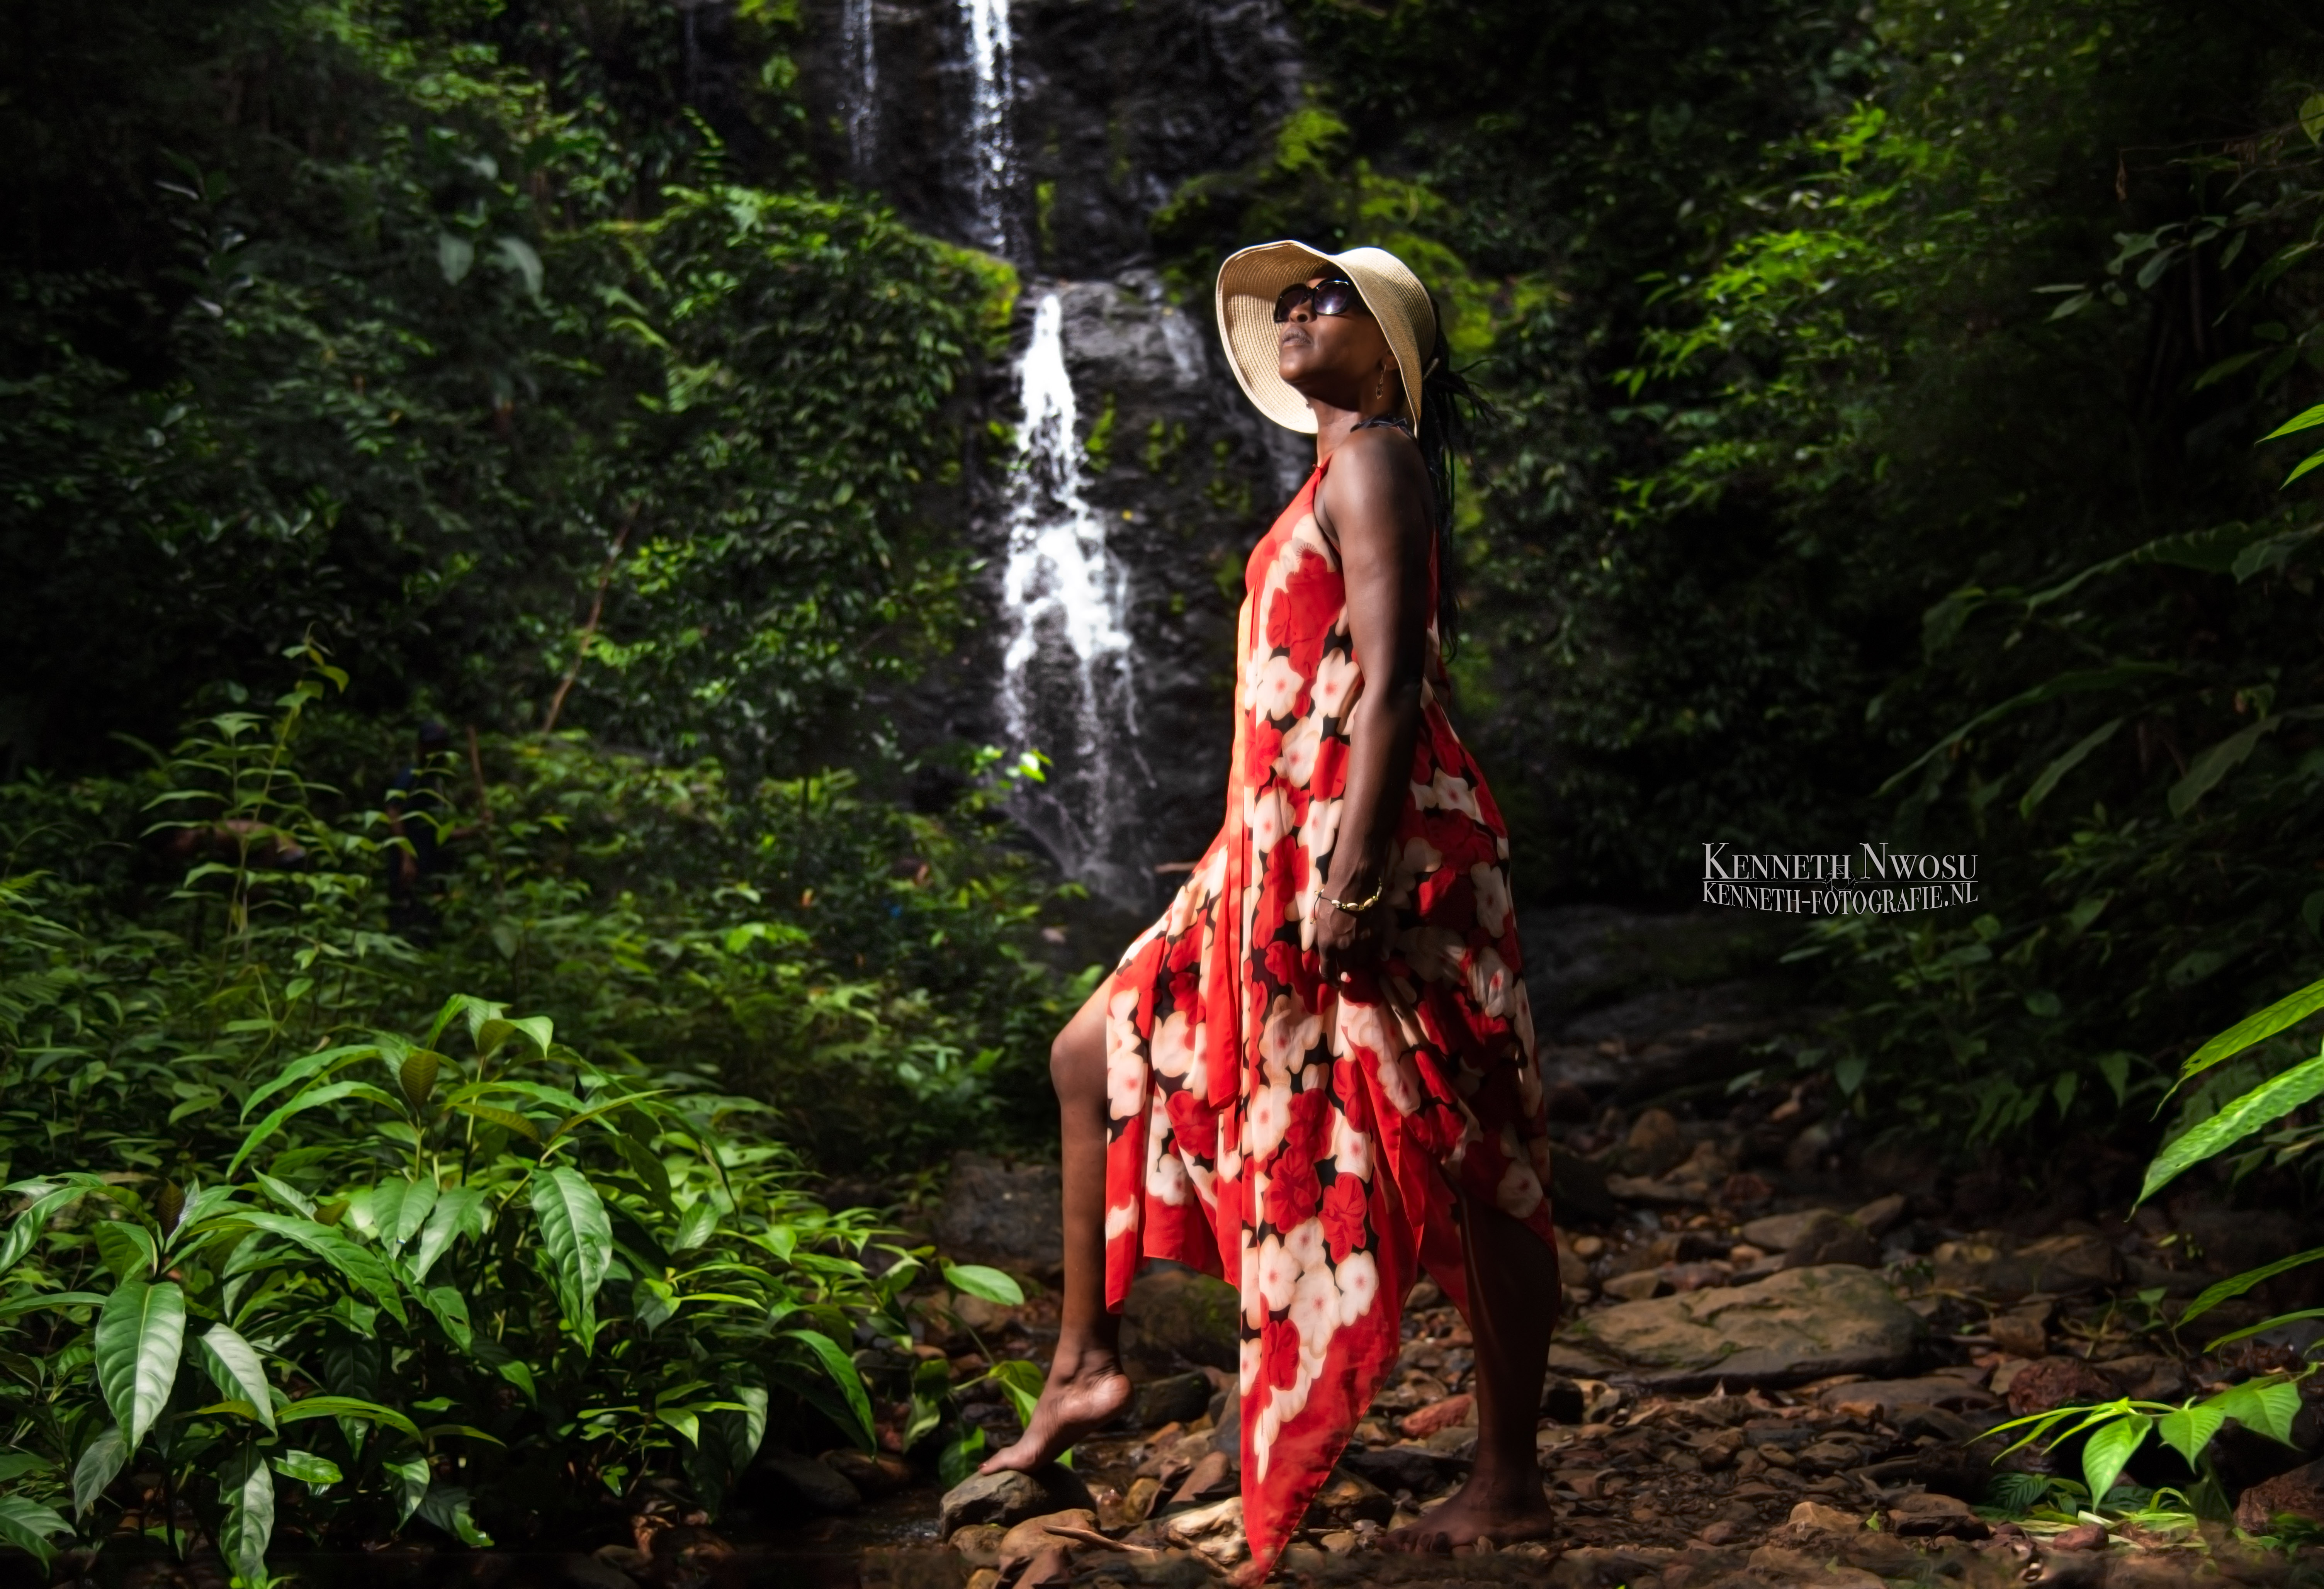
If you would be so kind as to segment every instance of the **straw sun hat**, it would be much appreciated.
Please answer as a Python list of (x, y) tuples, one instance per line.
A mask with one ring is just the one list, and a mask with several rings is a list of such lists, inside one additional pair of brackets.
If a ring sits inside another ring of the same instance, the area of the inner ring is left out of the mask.
[(1266, 417), (1294, 431), (1314, 434), (1318, 423), (1307, 402), (1279, 373), (1279, 330), (1272, 317), (1276, 299), (1285, 288), (1321, 274), (1342, 273), (1352, 283), (1381, 327), (1397, 361), (1406, 396), (1405, 416), (1417, 431), (1420, 418), (1421, 389), (1436, 341), (1436, 317), (1427, 292), (1416, 274), (1396, 255), (1377, 247), (1360, 247), (1334, 255), (1293, 240), (1247, 247), (1233, 255), (1221, 267), (1216, 289), (1219, 326), (1231, 364), (1244, 391)]

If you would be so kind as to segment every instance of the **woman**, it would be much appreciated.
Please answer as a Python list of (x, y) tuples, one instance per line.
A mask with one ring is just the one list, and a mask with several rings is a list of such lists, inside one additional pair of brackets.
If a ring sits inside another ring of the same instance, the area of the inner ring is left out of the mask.
[(1431, 299), (1404, 263), (1378, 248), (1333, 255), (1288, 241), (1241, 251), (1221, 270), (1217, 308), (1229, 357), (1247, 394), (1272, 420), (1316, 436), (1316, 469), (1248, 560), (1239, 629), (1238, 712), (1225, 827), (1170, 906), (1056, 1038), (1051, 1068), (1062, 1110), (1065, 1272), (1058, 1350), (1029, 1428), (984, 1469), (1036, 1467), (1116, 1416), (1131, 1395), (1117, 1355), (1120, 1309), (1142, 1257), (1167, 1257), (1238, 1281), (1242, 1303), (1240, 1468), (1252, 1582), (1270, 1569), (1399, 1353), (1399, 1303), (1425, 1267), (1470, 1318), (1478, 1357), (1478, 1440), (1471, 1480), (1391, 1544), (1426, 1550), (1536, 1537), (1551, 1520), (1534, 1457), (1536, 1408), (1558, 1295), (1541, 1092), (1508, 891), (1507, 829), (1445, 715), (1440, 641), (1455, 612), (1444, 585), (1452, 402), (1467, 390), (1445, 365)]

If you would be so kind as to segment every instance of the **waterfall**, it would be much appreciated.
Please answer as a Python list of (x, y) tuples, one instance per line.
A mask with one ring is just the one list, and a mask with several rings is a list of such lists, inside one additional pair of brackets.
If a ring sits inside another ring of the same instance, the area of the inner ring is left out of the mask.
[(859, 181), (869, 180), (876, 151), (877, 60), (873, 21), (873, 0), (844, 0), (842, 21), (843, 54), (853, 74), (851, 86), (842, 99), (853, 172)]
[(1061, 294), (1049, 289), (1038, 300), (1028, 344), (1019, 368), (1019, 423), (1009, 493), (1007, 556), (1001, 591), (1008, 626), (1001, 702), (1012, 745), (1038, 748), (1051, 758), (1045, 783), (1024, 789), (1016, 804), (1020, 816), (1070, 874), (1123, 904), (1143, 904), (1150, 885), (1127, 861), (1145, 769), (1136, 751), (1136, 698), (1127, 619), (1128, 573), (1107, 546), (1106, 519), (1088, 503), (1076, 398), (1065, 365)]
[(1014, 91), (1013, 49), (1009, 0), (959, 0), (968, 24), (973, 88), (969, 137), (970, 179), (978, 245), (1007, 257), (1010, 253), (1008, 200), (1013, 161), (1010, 111)]

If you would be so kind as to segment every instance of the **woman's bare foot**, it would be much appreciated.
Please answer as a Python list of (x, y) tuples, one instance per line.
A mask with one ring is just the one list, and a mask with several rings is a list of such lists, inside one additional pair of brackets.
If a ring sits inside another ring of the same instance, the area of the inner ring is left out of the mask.
[(1456, 1494), (1406, 1528), (1390, 1532), (1381, 1542), (1384, 1550), (1425, 1554), (1443, 1554), (1471, 1546), (1480, 1538), (1489, 1538), (1498, 1547), (1547, 1537), (1555, 1530), (1556, 1518), (1537, 1477), (1522, 1476), (1513, 1483), (1495, 1483), (1474, 1474)]
[(1112, 1353), (1093, 1349), (1071, 1354), (1060, 1346), (1030, 1421), (1020, 1439), (986, 1460), (978, 1470), (986, 1474), (1010, 1469), (1029, 1471), (1054, 1460), (1082, 1438), (1110, 1423), (1130, 1402), (1134, 1389)]

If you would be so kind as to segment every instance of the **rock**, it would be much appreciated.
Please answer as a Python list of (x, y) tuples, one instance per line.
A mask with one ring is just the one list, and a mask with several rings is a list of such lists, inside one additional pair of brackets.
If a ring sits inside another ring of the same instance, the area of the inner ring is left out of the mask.
[(1685, 1161), (1690, 1150), (1674, 1117), (1666, 1110), (1652, 1107), (1641, 1113), (1620, 1148), (1609, 1159), (1609, 1169), (1618, 1169), (1635, 1176), (1659, 1177)]
[(1742, 1226), (1739, 1234), (1743, 1241), (1766, 1252), (1780, 1253), (1793, 1246), (1805, 1232), (1825, 1218), (1838, 1217), (1833, 1210), (1818, 1208), (1767, 1216), (1749, 1221)]
[(1866, 1204), (1856, 1211), (1852, 1217), (1857, 1224), (1874, 1238), (1881, 1236), (1897, 1222), (1907, 1204), (1907, 1199), (1902, 1193), (1894, 1193)]
[(1399, 1489), (1423, 1495), (1433, 1492), (1452, 1469), (1443, 1459), (1416, 1447), (1397, 1446), (1362, 1451), (1350, 1450), (1344, 1454), (1340, 1465), (1366, 1478), (1391, 1495)]
[(819, 1460), (851, 1483), (862, 1495), (876, 1498), (896, 1493), (912, 1484), (914, 1476), (909, 1465), (899, 1457), (884, 1455), (873, 1456), (849, 1447), (825, 1453)]
[(1538, 1412), (1539, 1418), (1562, 1424), (1577, 1425), (1585, 1420), (1588, 1404), (1585, 1393), (1577, 1382), (1564, 1375), (1552, 1373), (1545, 1376)]
[(2047, 1310), (2046, 1307), (2038, 1311), (2023, 1311), (1997, 1315), (1988, 1321), (1987, 1331), (1997, 1348), (2011, 1355), (2030, 1359), (2042, 1357), (2047, 1351)]
[(2084, 1235), (2058, 1235), (2013, 1248), (2006, 1238), (1989, 1232), (1969, 1239), (1941, 1244), (1932, 1254), (1933, 1282), (1936, 1289), (1968, 1292), (2010, 1303), (2035, 1291), (2062, 1295), (2102, 1289), (2114, 1282), (2120, 1271), (2120, 1257), (2098, 1236)]
[(1910, 1441), (1924, 1437), (1950, 1445), (1964, 1444), (1976, 1438), (1983, 1430), (1980, 1425), (1944, 1408), (1932, 1404), (1914, 1403), (1898, 1406), (1889, 1417), (1902, 1437)]
[(1068, 1509), (1021, 1520), (1009, 1529), (997, 1548), (999, 1569), (1005, 1579), (1012, 1575), (1043, 1551), (1065, 1544), (1066, 1539), (1047, 1531), (1052, 1525), (1063, 1525), (1093, 1531), (1097, 1524), (1093, 1510)]
[(1009, 1530), (996, 1524), (982, 1523), (965, 1526), (946, 1536), (946, 1547), (961, 1555), (966, 1564), (972, 1567), (997, 1566), (1001, 1544)]
[(1960, 1408), (1985, 1408), (1997, 1405), (1998, 1398), (1971, 1382), (1933, 1376), (1904, 1380), (1857, 1382), (1827, 1389), (1818, 1395), (1819, 1405), (1835, 1410), (1845, 1405), (1866, 1403), (1875, 1405), (1881, 1419), (1892, 1420), (1900, 1408), (1915, 1405)]
[(775, 1478), (798, 1500), (817, 1512), (837, 1513), (853, 1511), (862, 1503), (862, 1494), (849, 1479), (819, 1460), (775, 1447), (761, 1452), (755, 1467)]
[(1854, 1264), (1870, 1268), (1879, 1262), (1878, 1247), (1871, 1236), (1850, 1218), (1828, 1213), (1810, 1222), (1784, 1250), (1780, 1267), (1788, 1270), (1831, 1264)]
[(1222, 1566), (1234, 1565), (1249, 1553), (1242, 1520), (1242, 1500), (1238, 1494), (1210, 1505), (1175, 1515), (1164, 1521), (1163, 1528), (1173, 1539), (1194, 1548), (1212, 1562)]
[(1133, 1282), (1124, 1309), (1123, 1354), (1149, 1366), (1175, 1366), (1183, 1362), (1236, 1372), (1240, 1366), (1240, 1299), (1235, 1289), (1214, 1278), (1183, 1268), (1152, 1270)]
[(1644, 1270), (1611, 1277), (1600, 1288), (1608, 1295), (1628, 1301), (1639, 1301), (1655, 1296), (1665, 1288), (1664, 1277), (1657, 1270)]
[(2082, 1523), (2052, 1537), (2048, 1542), (2048, 1549), (2059, 1552), (2082, 1552), (2102, 1550), (2108, 1545), (2108, 1531), (2102, 1524)]
[(2006, 1388), (2006, 1401), (2013, 1417), (2023, 1417), (2074, 1403), (2111, 1401), (2122, 1395), (2119, 1386), (2079, 1358), (2048, 1357), (2026, 1364), (2010, 1381)]
[(1133, 1528), (1149, 1517), (1161, 1496), (1162, 1487), (1157, 1478), (1141, 1476), (1134, 1479), (1126, 1493), (1117, 1495), (1110, 1491), (1100, 1496), (1099, 1514), (1101, 1529), (1112, 1532)]
[(1334, 1468), (1311, 1502), (1303, 1527), (1314, 1529), (1348, 1529), (1362, 1519), (1385, 1525), (1395, 1510), (1390, 1494), (1360, 1474), (1343, 1465)]
[(1587, 1288), (1593, 1282), (1588, 1262), (1572, 1250), (1570, 1245), (1560, 1245), (1558, 1251), (1559, 1277), (1562, 1286), (1576, 1288)]
[(2236, 1503), (2235, 1527), (2254, 1536), (2273, 1532), (2270, 1526), (2274, 1516), (2288, 1514), (2311, 1523), (2324, 1520), (2324, 1460), (2264, 1480), (2246, 1489)]
[(1135, 1420), (1141, 1428), (1153, 1428), (1173, 1422), (1189, 1422), (1206, 1414), (1212, 1396), (1210, 1382), (1204, 1375), (1190, 1373), (1151, 1381), (1139, 1387), (1133, 1405)]
[(1205, 1453), (1197, 1460), (1172, 1497), (1172, 1505), (1183, 1505), (1214, 1498), (1236, 1487), (1238, 1481), (1237, 1465), (1227, 1453), (1214, 1449)]
[(947, 1536), (965, 1525), (986, 1522), (1010, 1527), (1028, 1518), (1070, 1509), (1094, 1510), (1094, 1502), (1085, 1483), (1069, 1469), (1052, 1463), (1033, 1474), (1008, 1470), (987, 1474), (973, 1474), (945, 1494), (940, 1504), (941, 1532)]
[(559, 1565), (562, 1582), (577, 1589), (636, 1589), (637, 1580), (616, 1566), (590, 1556), (577, 1555), (564, 1559)]
[(1409, 1438), (1423, 1439), (1441, 1430), (1471, 1424), (1474, 1420), (1474, 1399), (1469, 1393), (1447, 1397), (1406, 1416), (1399, 1421), (1399, 1428)]
[(1577, 1318), (1561, 1335), (1587, 1352), (1605, 1355), (1659, 1390), (1705, 1387), (1722, 1379), (1732, 1388), (1784, 1385), (1845, 1373), (1890, 1373), (1911, 1358), (1923, 1326), (1879, 1278), (1865, 1268), (1831, 1265), (1787, 1271), (1750, 1285), (1684, 1293), (1669, 1299), (1631, 1302)]
[(1608, 1189), (1605, 1167), (1580, 1155), (1561, 1150), (1553, 1152), (1550, 1193), (1553, 1209), (1560, 1219), (1579, 1219), (1600, 1224), (1610, 1223), (1620, 1216), (1620, 1207)]
[(1828, 1534), (1852, 1535), (1860, 1529), (1861, 1519), (1856, 1514), (1815, 1502), (1801, 1502), (1794, 1507), (1784, 1526), (1796, 1535)]
[(1239, 1465), (1240, 1451), (1240, 1402), (1238, 1395), (1230, 1392), (1215, 1421), (1211, 1441), (1211, 1448), (1227, 1455), (1231, 1462)]
[(1737, 1211), (1747, 1211), (1763, 1206), (1774, 1198), (1774, 1189), (1761, 1177), (1749, 1171), (1739, 1171), (1727, 1178), (1716, 1195), (1716, 1200), (1725, 1208)]
[(938, 1244), (947, 1254), (1020, 1272), (1054, 1275), (1062, 1269), (1061, 1182), (1056, 1163), (1013, 1165), (965, 1150), (955, 1154), (934, 1230)]
[(1968, 1503), (1946, 1493), (1925, 1493), (1905, 1495), (1895, 1502), (1889, 1513), (1891, 1527), (1901, 1537), (1948, 1537), (1980, 1540), (1991, 1533), (1988, 1525), (1976, 1515)]

